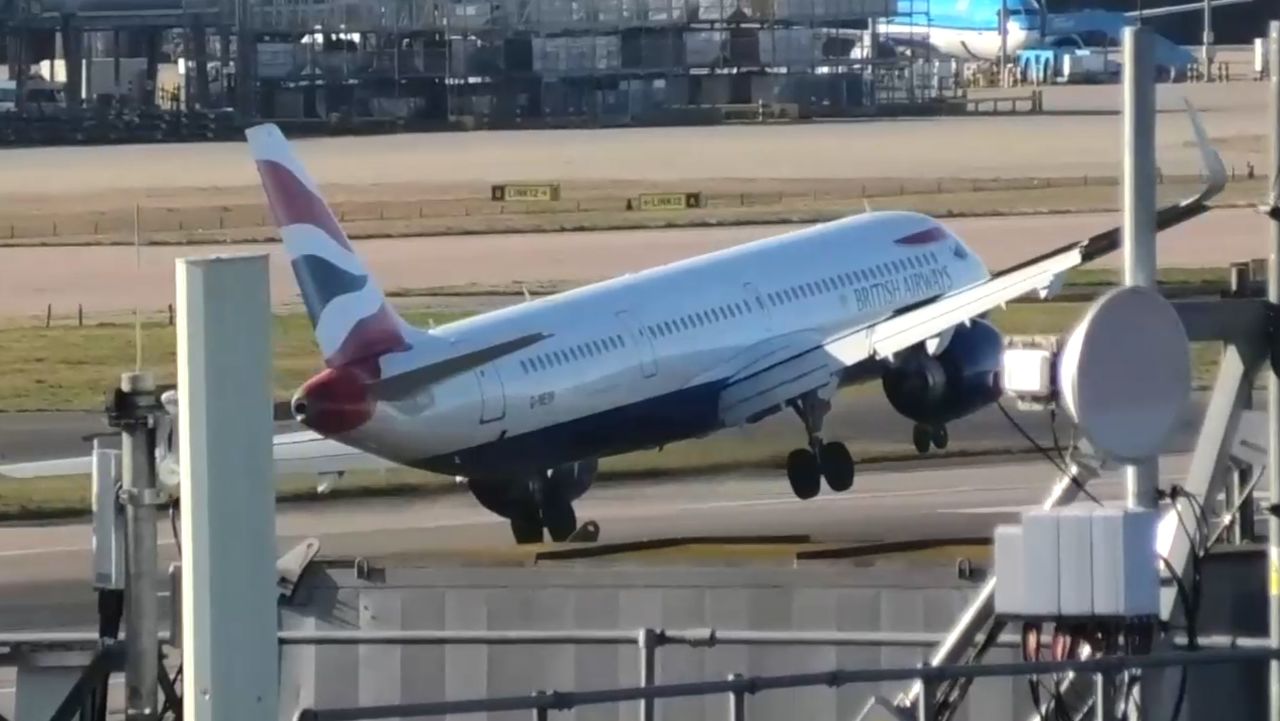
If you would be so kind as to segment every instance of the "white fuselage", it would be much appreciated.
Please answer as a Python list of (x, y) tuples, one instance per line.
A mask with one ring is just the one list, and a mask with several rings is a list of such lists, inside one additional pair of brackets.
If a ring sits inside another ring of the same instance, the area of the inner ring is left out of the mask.
[[(889, 22), (881, 25), (881, 32), (888, 37), (899, 38), (925, 38), (935, 53), (964, 60), (975, 60), (987, 62), (996, 62), (1000, 59), (1001, 35), (997, 28), (982, 29), (954, 28)], [(1022, 28), (1011, 22), (1007, 28), (1005, 42), (1006, 57), (1012, 58), (1022, 49), (1035, 46), (1039, 42), (1040, 34), (1035, 30)]]
[[(989, 278), (987, 268), (959, 239), (929, 217), (909, 212), (880, 212), (860, 215), (765, 239), (512, 306), (432, 329), (429, 333), (460, 352), (534, 332), (552, 336), (528, 348), (442, 382), (406, 401), (379, 404), (370, 422), (339, 440), (405, 465), (464, 475), (509, 472), (517, 466), (542, 467), (650, 447), (711, 432), (725, 425), (719, 413), (719, 388), (765, 351), (788, 345), (811, 348), (839, 332), (870, 324), (912, 304), (970, 286)], [(392, 375), (433, 360), (422, 349), (383, 358), (383, 372)]]

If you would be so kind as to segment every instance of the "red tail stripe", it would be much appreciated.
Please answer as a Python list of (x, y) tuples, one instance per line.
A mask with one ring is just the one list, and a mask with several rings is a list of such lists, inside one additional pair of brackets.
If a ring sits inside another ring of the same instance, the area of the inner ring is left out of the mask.
[(277, 225), (281, 227), (294, 224), (310, 224), (320, 229), (336, 243), (348, 251), (352, 250), (346, 235), (321, 198), (314, 193), (286, 166), (271, 160), (260, 160), (257, 164), (269, 202), (271, 212)]
[[(407, 349), (408, 343), (401, 333), (391, 309), (384, 303), (375, 313), (357, 321), (340, 345), (326, 360), (326, 365), (332, 368), (342, 367), (389, 353)], [(375, 363), (371, 371), (375, 378), (379, 375)]]

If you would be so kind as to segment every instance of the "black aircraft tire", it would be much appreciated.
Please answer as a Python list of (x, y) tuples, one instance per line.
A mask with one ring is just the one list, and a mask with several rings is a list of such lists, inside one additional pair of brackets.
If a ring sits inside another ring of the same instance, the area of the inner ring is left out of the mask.
[(509, 519), (513, 536), (517, 544), (535, 544), (544, 542), (542, 520), (534, 513), (521, 513)]
[(577, 521), (575, 511), (570, 503), (554, 503), (543, 509), (542, 520), (552, 541), (557, 542), (565, 542), (577, 529)]
[(855, 470), (855, 463), (846, 446), (839, 442), (829, 442), (821, 446), (819, 458), (822, 471), (828, 486), (833, 492), (846, 492), (853, 486)]

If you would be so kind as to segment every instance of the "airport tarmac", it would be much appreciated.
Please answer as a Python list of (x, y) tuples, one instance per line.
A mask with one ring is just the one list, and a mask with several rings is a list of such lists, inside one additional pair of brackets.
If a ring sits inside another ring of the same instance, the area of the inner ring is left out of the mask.
[[(1046, 113), (825, 121), (785, 124), (426, 133), (296, 140), (299, 156), (320, 183), (488, 183), (524, 180), (584, 180), (681, 181), (722, 178), (981, 177), (1119, 175), (1121, 146), (1120, 84), (1042, 88)], [(22, 173), (0, 173), (0, 196), (85, 193), (164, 197), (177, 189), (256, 186), (255, 169), (242, 142), (12, 149), (0, 150), (0, 167), (21, 168)], [(1199, 168), (1182, 99), (1189, 98), (1202, 113), (1205, 129), (1220, 147), (1226, 163), (1242, 168), (1249, 161), (1261, 169), (1265, 162), (1262, 121), (1266, 106), (1266, 83), (1247, 82), (1158, 84), (1157, 160), (1167, 173), (1196, 172)]]
[[(797, 225), (748, 226), (646, 230), (450, 236), (356, 241), (357, 253), (387, 292), (458, 285), (558, 281), (581, 283), (632, 272), (805, 227)], [(130, 311), (137, 305), (146, 310), (161, 311), (174, 300), (175, 257), (229, 253), (270, 253), (272, 297), (277, 306), (296, 304), (299, 295), (281, 244), (275, 243), (194, 247), (152, 246), (142, 251), (140, 269), (134, 247), (60, 247), (6, 248), (0, 270), (0, 316), (43, 314), (47, 303), (68, 313), (81, 303), (87, 314)], [(1081, 241), (1121, 223), (1118, 212), (951, 219), (946, 222), (994, 271), (1070, 242)], [(1251, 209), (1221, 208), (1160, 234), (1157, 255), (1160, 266), (1206, 267), (1264, 256), (1267, 218)], [(1120, 267), (1123, 258), (1118, 251), (1092, 264), (1097, 267)]]
[[(914, 539), (987, 535), (994, 525), (1041, 501), (1057, 472), (1046, 459), (1000, 463), (977, 463), (865, 469), (849, 493), (827, 493), (805, 502), (794, 498), (782, 474), (771, 472), (721, 474), (664, 481), (634, 481), (600, 484), (578, 501), (579, 519), (599, 522), (602, 542), (694, 535), (808, 534), (816, 541), (865, 542), (903, 537), (907, 528)], [(310, 535), (319, 538), (324, 556), (380, 556), (435, 549), (511, 543), (506, 522), (482, 509), (467, 494), (455, 494), (419, 499), (372, 499), (335, 504), (315, 503), (281, 506), (276, 518), (281, 553)], [(0, 630), (83, 629), (92, 627), (95, 606), (90, 586), (89, 528), (84, 523), (0, 527)], [(1090, 491), (1104, 501), (1123, 498), (1123, 481), (1117, 470), (1090, 484)], [(1170, 454), (1160, 461), (1164, 483), (1181, 482), (1189, 463), (1189, 454)], [(162, 566), (177, 558), (167, 522), (160, 530)]]

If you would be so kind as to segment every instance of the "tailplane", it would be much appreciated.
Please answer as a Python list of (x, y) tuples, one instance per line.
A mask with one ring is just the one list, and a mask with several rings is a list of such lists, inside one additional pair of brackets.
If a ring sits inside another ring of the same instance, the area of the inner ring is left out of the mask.
[(275, 124), (260, 124), (245, 131), (273, 219), (280, 233), (326, 366), (335, 367), (372, 359), (411, 348), (410, 339), (421, 333), (405, 322), (388, 302), (381, 288), (355, 253), (346, 234), (320, 194), (319, 189), (293, 153), (289, 143)]

